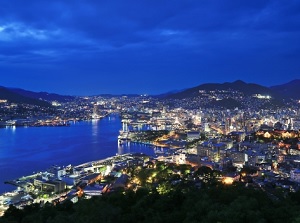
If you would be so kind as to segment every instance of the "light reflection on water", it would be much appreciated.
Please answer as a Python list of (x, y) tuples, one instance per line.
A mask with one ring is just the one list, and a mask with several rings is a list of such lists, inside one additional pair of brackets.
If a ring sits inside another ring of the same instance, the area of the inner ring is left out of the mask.
[(76, 165), (89, 161), (101, 159), (118, 154), (122, 154), (130, 152), (142, 152), (150, 155), (154, 155), (153, 148), (151, 147), (133, 143), (119, 146), (117, 141), (117, 137), (122, 126), (118, 116), (112, 116), (98, 120), (77, 122), (75, 123), (72, 122), (70, 127), (52, 127), (6, 128), (0, 129), (0, 193), (16, 189), (9, 185), (3, 184), (4, 181), (13, 179), (39, 171), (43, 171), (54, 164), (64, 166), (69, 164)]

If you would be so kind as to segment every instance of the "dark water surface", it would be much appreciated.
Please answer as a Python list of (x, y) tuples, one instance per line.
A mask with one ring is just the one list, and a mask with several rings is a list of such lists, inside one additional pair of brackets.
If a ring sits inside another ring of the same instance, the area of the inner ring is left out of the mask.
[(76, 165), (86, 162), (101, 159), (119, 154), (131, 152), (142, 152), (150, 155), (154, 155), (152, 147), (139, 144), (130, 144), (119, 146), (117, 142), (117, 137), (121, 128), (121, 119), (117, 116), (110, 116), (99, 120), (87, 121), (72, 123), (70, 127), (30, 127), (8, 128), (0, 129), (0, 193), (14, 190), (15, 187), (4, 184), (4, 181), (18, 178), (39, 171), (43, 171), (54, 164), (64, 166), (71, 164)]

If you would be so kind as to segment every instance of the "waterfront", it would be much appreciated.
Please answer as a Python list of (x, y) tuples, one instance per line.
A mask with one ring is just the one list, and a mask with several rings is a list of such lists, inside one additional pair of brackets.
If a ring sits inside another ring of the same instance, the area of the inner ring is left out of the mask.
[(29, 175), (37, 171), (43, 171), (53, 165), (65, 166), (71, 164), (76, 165), (90, 161), (97, 160), (116, 155), (131, 152), (142, 152), (154, 156), (153, 147), (141, 144), (132, 144), (118, 145), (117, 139), (121, 125), (121, 119), (116, 115), (112, 115), (99, 120), (86, 121), (71, 123), (71, 127), (28, 127), (12, 128), (12, 127), (0, 129), (0, 193), (13, 190), (15, 187), (5, 184), (4, 181), (18, 178), (25, 175)]

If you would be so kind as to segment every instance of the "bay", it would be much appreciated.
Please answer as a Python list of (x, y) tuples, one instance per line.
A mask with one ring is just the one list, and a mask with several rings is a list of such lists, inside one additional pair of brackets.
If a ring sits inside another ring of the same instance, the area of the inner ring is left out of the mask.
[(71, 123), (71, 127), (24, 127), (12, 128), (12, 127), (0, 129), (0, 194), (4, 192), (11, 191), (16, 188), (3, 182), (14, 179), (40, 171), (44, 171), (53, 165), (65, 166), (70, 164), (76, 165), (90, 161), (103, 159), (118, 154), (122, 154), (132, 152), (144, 153), (153, 156), (154, 154), (153, 147), (141, 144), (134, 143), (122, 145), (118, 145), (117, 138), (119, 131), (122, 127), (120, 117), (116, 115), (112, 115), (99, 120), (94, 120)]

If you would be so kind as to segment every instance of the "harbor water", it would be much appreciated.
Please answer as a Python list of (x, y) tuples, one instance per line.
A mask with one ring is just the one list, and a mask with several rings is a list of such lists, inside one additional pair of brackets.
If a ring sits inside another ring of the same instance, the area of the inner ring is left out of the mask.
[(53, 165), (65, 166), (70, 164), (76, 165), (90, 161), (101, 159), (119, 154), (134, 152), (144, 153), (152, 156), (154, 153), (153, 147), (143, 144), (129, 143), (119, 146), (117, 137), (122, 126), (120, 117), (116, 115), (112, 115), (99, 120), (95, 120), (70, 123), (72, 124), (68, 127), (19, 127), (15, 128), (11, 127), (0, 129), (0, 194), (9, 191), (16, 189), (16, 188), (3, 182), (14, 179), (34, 173), (45, 170)]

